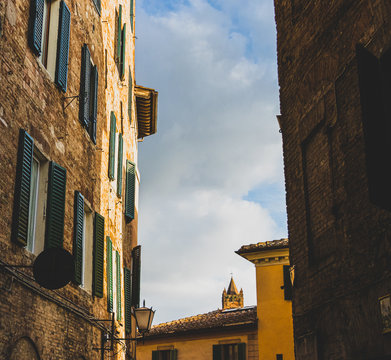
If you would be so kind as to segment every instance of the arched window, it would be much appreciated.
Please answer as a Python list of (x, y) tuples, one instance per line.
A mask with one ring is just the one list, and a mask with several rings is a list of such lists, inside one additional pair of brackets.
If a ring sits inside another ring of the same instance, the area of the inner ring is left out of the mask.
[(39, 355), (36, 347), (34, 343), (30, 338), (26, 337), (21, 337), (23, 338), (18, 339), (11, 349), (9, 360), (39, 360), (41, 359)]

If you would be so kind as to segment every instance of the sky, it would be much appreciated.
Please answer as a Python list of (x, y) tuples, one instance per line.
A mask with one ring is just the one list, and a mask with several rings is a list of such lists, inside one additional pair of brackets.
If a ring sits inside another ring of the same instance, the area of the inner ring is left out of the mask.
[(221, 297), (223, 289), (228, 286), (232, 273), (238, 289), (243, 288), (245, 305), (256, 305), (255, 266), (234, 252), (244, 245), (287, 237), (287, 232), (281, 137), (276, 117), (279, 113), (278, 82), (276, 58), (276, 36), (273, 0), (136, 0), (136, 82), (140, 85), (153, 88), (159, 91), (157, 133), (139, 143), (139, 167), (141, 176), (139, 206), (139, 243), (142, 247), (141, 299), (156, 310), (154, 324), (212, 311), (221, 308)]

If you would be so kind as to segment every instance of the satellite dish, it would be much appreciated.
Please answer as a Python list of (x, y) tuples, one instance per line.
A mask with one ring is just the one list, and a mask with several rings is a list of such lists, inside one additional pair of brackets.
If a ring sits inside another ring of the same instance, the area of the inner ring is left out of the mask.
[(43, 287), (52, 290), (58, 289), (65, 286), (73, 279), (74, 273), (74, 262), (73, 257), (69, 252), (62, 248), (49, 248), (40, 253), (33, 264), (33, 272), (36, 282)]

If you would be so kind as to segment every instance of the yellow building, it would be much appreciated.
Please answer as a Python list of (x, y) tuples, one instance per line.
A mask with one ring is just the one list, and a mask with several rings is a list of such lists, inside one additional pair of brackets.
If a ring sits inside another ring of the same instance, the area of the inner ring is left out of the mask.
[(257, 304), (258, 330), (259, 360), (294, 360), (294, 355), (292, 311), (291, 297), (292, 299), (292, 284), (290, 278), (289, 255), (289, 246), (288, 239), (277, 240), (242, 246), (236, 253), (255, 264), (256, 268)]
[(243, 307), (243, 291), (238, 292), (232, 277), (228, 289), (224, 289), (222, 298), (223, 308), (211, 312), (160, 324), (154, 327), (137, 346), (137, 360), (258, 360), (257, 323), (257, 313), (256, 306)]

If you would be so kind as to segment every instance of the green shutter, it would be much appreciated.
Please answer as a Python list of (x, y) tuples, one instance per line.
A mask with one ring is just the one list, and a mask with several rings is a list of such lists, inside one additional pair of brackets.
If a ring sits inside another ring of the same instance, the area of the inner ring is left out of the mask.
[(15, 182), (13, 216), (12, 237), (12, 241), (20, 245), (27, 246), (29, 215), (31, 178), (33, 157), (34, 141), (32, 137), (24, 130), (21, 129), (19, 135), (18, 158)]
[(125, 305), (125, 328), (126, 332), (130, 333), (131, 331), (131, 279), (131, 270), (127, 268), (124, 268), (124, 285)]
[(90, 116), (90, 104), (91, 88), (91, 56), (87, 44), (84, 44), (82, 48), (81, 67), (80, 85), (79, 102), (79, 119), (84, 127), (88, 128), (89, 124)]
[(116, 57), (117, 57), (116, 61), (119, 63), (121, 56), (121, 51), (122, 33), (122, 5), (119, 5), (119, 8), (117, 20), (117, 52)]
[(100, 16), (101, 12), (101, 0), (94, 0), (94, 3), (99, 14)]
[(110, 180), (114, 180), (115, 168), (115, 148), (116, 128), (116, 118), (114, 112), (111, 112), (110, 117), (110, 129), (109, 150), (109, 168), (108, 175)]
[(123, 167), (123, 138), (122, 133), (119, 134), (118, 149), (118, 159), (117, 178), (117, 193), (118, 197), (121, 197), (122, 195), (122, 181), (123, 175), (122, 177)]
[(119, 71), (120, 73), (120, 79), (123, 80), (125, 75), (125, 65), (126, 47), (126, 22), (123, 27), (121, 37), (122, 35), (121, 46), (121, 54)]
[(104, 217), (97, 213), (95, 213), (94, 232), (94, 248), (93, 252), (94, 258), (93, 286), (93, 292), (95, 296), (102, 298), (103, 296), (103, 284), (104, 262)]
[(131, 306), (138, 308), (140, 303), (140, 283), (141, 261), (141, 246), (139, 245), (132, 249), (132, 274), (131, 293), (132, 297)]
[(134, 1), (132, 0), (130, 0), (130, 17), (131, 31), (133, 34), (133, 29), (134, 13)]
[(122, 317), (121, 298), (122, 294), (121, 287), (121, 271), (120, 260), (120, 256), (118, 251), (116, 251), (116, 285), (117, 313), (117, 320), (120, 321)]
[(172, 349), (174, 350), (170, 350), (170, 360), (177, 360), (177, 349)]
[(107, 236), (107, 258), (106, 263), (107, 269), (106, 267), (107, 275), (107, 298), (108, 310), (109, 312), (113, 312), (113, 282), (112, 255), (112, 242), (109, 236)]
[(156, 351), (152, 351), (152, 360), (159, 360), (159, 352), (155, 350)]
[(82, 285), (82, 279), (83, 257), (83, 239), (84, 217), (84, 197), (77, 191), (75, 191), (74, 214), (74, 233), (73, 252), (75, 269), (74, 278), (74, 282), (78, 285)]
[(136, 177), (135, 164), (128, 160), (126, 162), (126, 183), (125, 206), (125, 216), (129, 219), (134, 219), (135, 213), (135, 193)]
[(132, 108), (133, 90), (133, 83), (131, 69), (129, 65), (129, 71), (128, 90), (128, 110), (129, 122), (131, 125), (132, 121)]
[(68, 68), (69, 48), (70, 30), (71, 16), (69, 9), (63, 0), (62, 0), (60, 4), (60, 10), (58, 32), (57, 55), (56, 68), (55, 81), (57, 85), (61, 88), (64, 93), (67, 89), (67, 78)]
[(213, 360), (222, 360), (221, 351), (222, 353), (221, 349), (221, 345), (213, 345)]
[(284, 288), (284, 299), (287, 300), (292, 300), (292, 285), (290, 277), (290, 266), (288, 265), (283, 265), (283, 270)]
[(46, 228), (45, 239), (45, 248), (59, 247), (63, 247), (64, 221), (65, 204), (66, 182), (66, 171), (64, 168), (52, 161), (50, 162), (49, 171), (47, 203)]
[(31, 2), (30, 17), (31, 31), (29, 31), (29, 44), (35, 54), (38, 56), (41, 54), (42, 46), (43, 21), (44, 9), (44, 4), (45, 0), (32, 0)]
[(94, 65), (91, 72), (91, 79), (90, 84), (91, 82), (90, 93), (91, 98), (90, 105), (90, 124), (89, 133), (91, 138), (95, 145), (96, 143), (97, 118), (98, 88), (98, 72), (97, 67), (98, 66)]
[(238, 360), (246, 360), (246, 343), (239, 343), (238, 346)]

